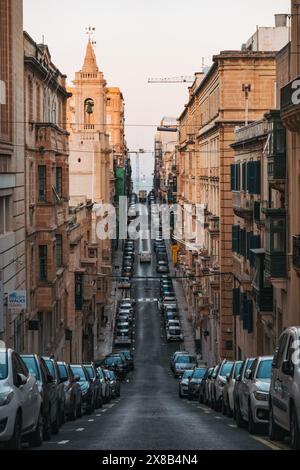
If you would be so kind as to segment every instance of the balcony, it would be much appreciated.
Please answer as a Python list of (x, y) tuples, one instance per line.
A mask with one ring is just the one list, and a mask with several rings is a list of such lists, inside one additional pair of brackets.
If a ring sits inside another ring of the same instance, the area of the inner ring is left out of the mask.
[(266, 247), (265, 266), (265, 270), (267, 277), (276, 278), (285, 278), (287, 274), (286, 236), (286, 212), (284, 208), (263, 208), (262, 211), (266, 216), (266, 220), (265, 224), (266, 230)]
[(235, 214), (239, 217), (241, 217), (248, 220), (252, 220), (253, 216), (254, 203), (253, 199), (249, 197), (250, 196), (242, 192), (234, 192), (232, 193), (233, 201), (233, 210)]
[(213, 235), (218, 235), (219, 233), (219, 217), (212, 215), (208, 217), (208, 229), (212, 236)]
[(300, 80), (300, 77), (297, 77), (281, 89), (281, 101), (280, 105), (281, 109), (281, 118), (283, 122), (288, 128), (291, 132), (299, 132), (300, 128), (300, 104), (294, 103), (293, 100), (293, 96), (297, 91), (298, 87), (294, 88), (296, 80)]
[(267, 155), (268, 161), (268, 180), (270, 185), (276, 189), (281, 190), (285, 190), (286, 168), (286, 131), (284, 127), (280, 118), (280, 114), (278, 110), (273, 110), (266, 116), (270, 124), (270, 131), (271, 129), (269, 151)]
[(41, 154), (46, 151), (55, 151), (56, 155), (66, 155), (68, 152), (68, 132), (54, 124), (44, 122), (46, 123), (35, 123), (36, 135), (36, 146), (39, 150)]
[(255, 259), (255, 269), (252, 284), (254, 295), (256, 300), (256, 304), (258, 311), (263, 312), (273, 312), (273, 288), (271, 284), (266, 280), (265, 273), (265, 261), (266, 253), (263, 248), (250, 250), (253, 252)]
[(209, 277), (209, 281), (212, 288), (216, 289), (220, 287), (220, 269), (218, 268), (210, 268), (209, 271), (210, 276)]
[(300, 277), (300, 235), (297, 235), (293, 236), (293, 266), (295, 270), (296, 270), (299, 277)]

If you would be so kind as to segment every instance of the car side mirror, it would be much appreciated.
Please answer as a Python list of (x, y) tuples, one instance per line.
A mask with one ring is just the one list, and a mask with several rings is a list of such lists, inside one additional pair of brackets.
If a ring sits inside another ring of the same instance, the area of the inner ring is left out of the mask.
[(228, 384), (230, 380), (230, 374), (228, 374), (230, 373), (226, 374), (226, 380)]
[(241, 374), (237, 375), (236, 380), (236, 382), (240, 382), (241, 380), (241, 375), (239, 375)]
[(245, 373), (245, 377), (247, 380), (251, 380), (252, 378), (252, 373), (250, 369), (248, 369)]
[(294, 374), (294, 367), (291, 363), (290, 361), (284, 361), (282, 365), (282, 370), (283, 374), (290, 376), (293, 376)]
[(20, 373), (18, 373), (17, 376), (17, 385), (15, 386), (20, 387), (26, 384), (27, 382), (27, 377), (24, 375)]

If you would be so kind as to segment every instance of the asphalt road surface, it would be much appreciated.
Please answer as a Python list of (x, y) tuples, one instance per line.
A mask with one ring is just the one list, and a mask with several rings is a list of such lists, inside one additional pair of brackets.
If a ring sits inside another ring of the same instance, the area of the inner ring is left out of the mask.
[[(135, 344), (135, 371), (128, 376), (128, 382), (121, 385), (121, 397), (100, 409), (90, 416), (86, 415), (74, 422), (66, 422), (58, 436), (52, 436), (51, 441), (44, 443), (41, 449), (116, 450), (253, 450), (276, 448), (276, 444), (271, 444), (265, 436), (250, 436), (246, 430), (238, 429), (233, 420), (213, 411), (197, 402), (189, 402), (178, 397), (178, 385), (169, 368), (169, 362), (172, 352), (178, 349), (178, 344), (167, 344), (165, 337), (161, 316), (158, 310), (156, 301), (159, 293), (159, 281), (154, 279), (135, 280), (132, 295), (136, 297)], [(155, 255), (151, 264), (139, 265), (136, 259), (135, 275), (143, 276), (156, 276)]]

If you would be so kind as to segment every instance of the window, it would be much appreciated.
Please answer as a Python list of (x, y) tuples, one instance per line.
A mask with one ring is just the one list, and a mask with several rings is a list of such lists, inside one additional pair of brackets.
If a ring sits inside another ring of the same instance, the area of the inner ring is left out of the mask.
[(112, 118), (111, 114), (107, 114), (106, 119), (106, 123), (110, 125), (112, 122)]
[(62, 196), (62, 167), (56, 167), (56, 191), (59, 197), (61, 198)]
[(40, 245), (39, 248), (39, 277), (40, 281), (47, 281), (47, 245)]
[(247, 189), (249, 194), (260, 194), (260, 190), (261, 170), (261, 166), (260, 161), (251, 161), (247, 163)]
[(63, 266), (63, 241), (62, 236), (61, 234), (57, 234), (56, 237), (56, 263), (57, 267), (59, 267)]
[(46, 202), (46, 166), (44, 165), (39, 165), (38, 168), (38, 198), (39, 202)]
[(0, 235), (6, 234), (7, 233), (11, 231), (12, 212), (11, 207), (11, 196), (6, 196), (4, 197), (0, 197)]

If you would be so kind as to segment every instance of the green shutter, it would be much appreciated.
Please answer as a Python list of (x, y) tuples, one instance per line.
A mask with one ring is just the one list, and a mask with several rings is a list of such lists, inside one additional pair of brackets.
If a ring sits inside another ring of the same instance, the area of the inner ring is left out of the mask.
[(231, 177), (231, 191), (235, 191), (235, 165), (233, 164), (230, 165)]
[(249, 194), (260, 194), (260, 177), (261, 173), (260, 170), (260, 162), (258, 161), (249, 161), (247, 165), (247, 189)]
[(238, 253), (245, 257), (246, 255), (246, 230), (244, 229), (239, 229), (239, 240)]
[(232, 252), (233, 252), (237, 253), (238, 251), (239, 242), (238, 238), (239, 234), (239, 226), (237, 225), (233, 225), (232, 228)]
[(240, 289), (238, 288), (234, 288), (232, 292), (232, 302), (233, 307), (232, 310), (233, 316), (239, 316), (240, 314)]
[(246, 172), (247, 164), (245, 161), (242, 165), (242, 190), (245, 191), (247, 190), (247, 183), (246, 178), (247, 170)]
[(236, 190), (239, 191), (240, 191), (240, 165), (238, 164), (235, 165), (236, 182)]
[(260, 186), (261, 180), (261, 165), (260, 161), (256, 161), (255, 164), (255, 178), (254, 182), (255, 184), (254, 191), (255, 189), (255, 194), (260, 194), (261, 192), (261, 184)]

